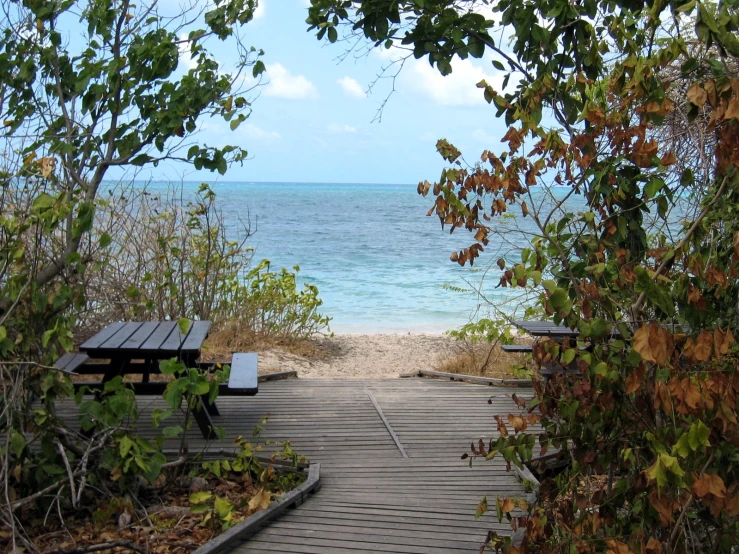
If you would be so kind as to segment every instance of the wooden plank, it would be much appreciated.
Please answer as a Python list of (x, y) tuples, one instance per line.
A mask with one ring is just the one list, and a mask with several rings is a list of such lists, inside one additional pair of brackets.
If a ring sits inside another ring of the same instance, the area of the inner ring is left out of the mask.
[(390, 435), (404, 458), (408, 458), (408, 456), (395, 432), (383, 413), (381, 409), (371, 392), (366, 388), (365, 391), (372, 403), (378, 414), (382, 420)]
[(229, 379), (228, 388), (234, 390), (254, 391), (255, 395), (258, 388), (258, 354), (253, 353), (237, 353), (233, 354)]
[(180, 353), (181, 347), (187, 336), (187, 334), (183, 334), (180, 330), (178, 324), (175, 322), (174, 328), (162, 343), (159, 348), (162, 352), (166, 352), (173, 356), (179, 355)]
[(205, 339), (207, 338), (211, 325), (211, 321), (194, 321), (191, 326), (187, 335), (181, 346), (182, 353), (187, 354), (193, 354), (199, 352)]
[[(241, 552), (356, 554), (361, 552), (406, 553), (440, 553), (477, 552), (489, 529), (504, 534), (512, 532), (506, 522), (499, 523), (491, 513), (475, 520), (474, 514), (481, 496), (527, 496), (515, 473), (507, 472), (504, 461), (476, 462), (471, 467), (459, 458), (473, 440), (498, 436), (490, 422), (490, 414), (516, 412), (509, 390), (448, 381), (410, 380), (337, 380), (295, 379), (260, 383), (260, 394), (248, 399), (223, 397), (218, 400), (220, 416), (213, 418), (213, 423), (226, 429), (226, 442), (209, 445), (210, 451), (231, 450), (234, 436), (248, 434), (264, 415), (270, 416), (256, 442), (267, 456), (277, 449), (266, 442), (288, 440), (296, 451), (321, 464), (323, 487), (314, 497), (284, 515), (234, 551)], [(141, 402), (140, 435), (153, 438), (160, 432), (150, 427), (148, 413), (165, 403), (154, 397)], [(196, 427), (186, 433), (191, 450), (207, 448)], [(76, 406), (66, 402), (58, 411), (62, 417), (76, 417)], [(179, 445), (171, 440), (165, 447), (174, 449)], [(403, 458), (398, 442), (408, 457)]]
[(142, 323), (140, 322), (126, 322), (118, 331), (104, 342), (98, 348), (102, 350), (111, 350), (118, 349), (124, 343), (141, 327)]
[(108, 326), (86, 341), (79, 347), (80, 351), (92, 350), (99, 347), (102, 344), (126, 324), (123, 322), (117, 322)]
[(147, 339), (137, 350), (143, 355), (145, 353), (154, 352), (158, 351), (172, 331), (177, 327), (177, 323), (173, 321), (167, 321), (165, 322), (159, 322), (157, 327)]
[(69, 352), (60, 357), (55, 363), (55, 367), (59, 369), (71, 372), (76, 372), (90, 357), (85, 353), (73, 352)]
[(136, 350), (140, 348), (143, 343), (147, 340), (156, 329), (158, 325), (158, 322), (143, 322), (140, 326), (120, 347), (124, 349)]

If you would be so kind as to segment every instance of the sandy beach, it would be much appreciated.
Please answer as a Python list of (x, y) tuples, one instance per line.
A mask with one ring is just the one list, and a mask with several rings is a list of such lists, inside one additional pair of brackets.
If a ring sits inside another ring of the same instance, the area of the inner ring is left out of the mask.
[(422, 369), (434, 369), (445, 360), (451, 358), (459, 349), (457, 342), (448, 336), (439, 334), (338, 334), (333, 337), (318, 339), (321, 355), (317, 356), (303, 356), (276, 349), (260, 351), (259, 366), (260, 373), (270, 373), (279, 371), (296, 370), (299, 377), (308, 378), (395, 378), (400, 374)]

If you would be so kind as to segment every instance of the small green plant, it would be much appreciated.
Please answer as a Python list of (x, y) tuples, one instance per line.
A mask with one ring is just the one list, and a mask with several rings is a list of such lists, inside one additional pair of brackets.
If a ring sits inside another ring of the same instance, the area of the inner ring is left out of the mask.
[(233, 504), (228, 500), (206, 491), (192, 493), (189, 498), (191, 505), (191, 512), (197, 514), (204, 514), (201, 525), (214, 528), (220, 524), (221, 529), (225, 530), (231, 527), (234, 523)]

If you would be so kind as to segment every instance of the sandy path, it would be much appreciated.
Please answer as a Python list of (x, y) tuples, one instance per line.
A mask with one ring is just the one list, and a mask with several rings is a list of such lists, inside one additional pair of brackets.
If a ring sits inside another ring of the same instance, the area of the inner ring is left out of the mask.
[(299, 377), (310, 378), (371, 378), (396, 377), (400, 374), (422, 369), (433, 369), (442, 359), (447, 358), (455, 352), (455, 340), (443, 335), (435, 334), (409, 334), (405, 335), (385, 334), (346, 334), (336, 335), (332, 338), (321, 339), (322, 346), (331, 353), (324, 359), (312, 359), (278, 350), (269, 350), (260, 352), (259, 365), (260, 373), (269, 373), (278, 371), (297, 370)]

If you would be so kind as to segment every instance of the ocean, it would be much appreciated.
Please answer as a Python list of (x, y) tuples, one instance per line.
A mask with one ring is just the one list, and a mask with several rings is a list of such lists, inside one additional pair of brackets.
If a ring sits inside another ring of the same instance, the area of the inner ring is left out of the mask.
[[(227, 223), (235, 225), (248, 214), (254, 234), (247, 243), (255, 249), (255, 259), (269, 258), (273, 268), (300, 266), (300, 281), (317, 285), (323, 303), (323, 313), (331, 317), (331, 331), (343, 333), (374, 333), (441, 332), (457, 328), (475, 318), (488, 315), (491, 302), (508, 312), (514, 307), (506, 304), (521, 292), (496, 287), (500, 273), (494, 262), (501, 256), (517, 261), (525, 236), (514, 229), (515, 218), (510, 218), (511, 232), (506, 234), (509, 244), (490, 245), (474, 267), (461, 267), (449, 259), (451, 252), (472, 245), (472, 236), (464, 230), (442, 230), (437, 216), (425, 216), (433, 202), (432, 196), (422, 197), (416, 192), (416, 185), (265, 183), (218, 183), (212, 186)], [(482, 300), (474, 290), (481, 288), (487, 300)], [(198, 183), (187, 183), (186, 187), (195, 189)]]
[[(497, 227), (504, 231), (498, 244), (490, 244), (473, 267), (461, 267), (449, 259), (450, 253), (473, 244), (472, 235), (461, 228), (449, 234), (449, 226), (443, 231), (437, 216), (426, 216), (434, 201), (433, 196), (421, 197), (416, 190), (416, 185), (218, 182), (212, 186), (230, 233), (234, 233), (248, 218), (253, 234), (246, 243), (255, 249), (254, 259), (269, 259), (273, 268), (300, 266), (299, 281), (317, 285), (323, 304), (322, 313), (331, 317), (330, 329), (339, 333), (437, 333), (458, 328), (472, 320), (488, 316), (493, 305), (511, 314), (518, 302), (521, 290), (496, 287), (501, 274), (495, 262), (502, 256), (510, 262), (520, 261), (520, 249), (526, 242), (525, 232), (531, 219), (513, 214), (496, 222)], [(185, 198), (197, 191), (200, 182), (183, 183)], [(148, 183), (149, 191), (165, 185)]]

